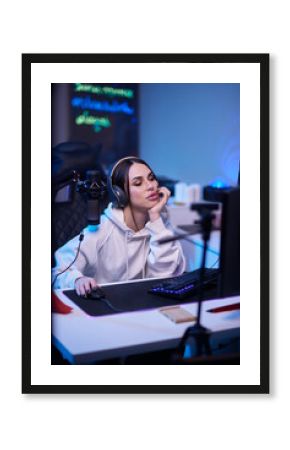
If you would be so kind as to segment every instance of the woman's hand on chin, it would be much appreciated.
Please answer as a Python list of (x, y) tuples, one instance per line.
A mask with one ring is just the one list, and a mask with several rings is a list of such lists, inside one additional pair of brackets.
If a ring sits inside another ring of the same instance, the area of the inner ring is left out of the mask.
[(162, 210), (166, 204), (171, 194), (169, 190), (165, 187), (162, 187), (158, 189), (159, 195), (161, 194), (158, 201), (153, 207), (148, 210), (149, 218), (150, 221), (152, 222), (158, 219)]

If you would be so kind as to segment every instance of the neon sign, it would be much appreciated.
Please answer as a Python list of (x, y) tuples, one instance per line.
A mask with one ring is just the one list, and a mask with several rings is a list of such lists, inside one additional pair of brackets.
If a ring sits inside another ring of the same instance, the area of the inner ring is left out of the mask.
[(90, 84), (76, 83), (75, 86), (75, 92), (84, 92), (93, 94), (98, 95), (106, 95), (110, 97), (124, 97), (130, 99), (134, 98), (134, 91), (130, 89), (115, 88), (108, 86), (103, 87), (101, 86)]
[[(134, 128), (137, 119), (136, 116), (138, 105), (137, 99), (138, 95), (137, 84), (115, 83), (73, 83), (71, 87), (69, 100), (72, 118), (74, 124), (79, 130), (82, 136), (82, 128), (84, 128), (84, 136), (90, 136), (90, 132), (99, 133), (108, 128), (122, 127), (130, 130)], [(103, 139), (108, 139), (105, 135)]]
[(95, 132), (97, 133), (101, 131), (105, 128), (109, 128), (111, 125), (111, 123), (109, 119), (105, 117), (99, 117), (91, 115), (90, 115), (88, 111), (84, 111), (83, 113), (76, 117), (75, 121), (76, 125), (80, 126), (81, 125), (85, 125), (92, 126)]
[(111, 103), (107, 101), (100, 101), (94, 100), (89, 96), (85, 97), (73, 97), (71, 101), (71, 105), (76, 108), (87, 109), (91, 110), (104, 111), (111, 113), (122, 113), (130, 115), (133, 115), (134, 109), (129, 106), (127, 102), (118, 103), (120, 102), (115, 101)]

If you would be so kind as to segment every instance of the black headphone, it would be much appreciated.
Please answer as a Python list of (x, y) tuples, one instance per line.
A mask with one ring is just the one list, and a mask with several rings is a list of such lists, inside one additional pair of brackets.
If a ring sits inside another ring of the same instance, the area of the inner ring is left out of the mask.
[(116, 185), (113, 185), (112, 180), (113, 175), (115, 171), (119, 164), (125, 160), (132, 159), (139, 160), (139, 158), (135, 156), (128, 156), (123, 158), (122, 158), (113, 166), (110, 177), (110, 184), (111, 190), (117, 201), (117, 203), (118, 207), (123, 208), (129, 204), (129, 199), (127, 194), (123, 189)]

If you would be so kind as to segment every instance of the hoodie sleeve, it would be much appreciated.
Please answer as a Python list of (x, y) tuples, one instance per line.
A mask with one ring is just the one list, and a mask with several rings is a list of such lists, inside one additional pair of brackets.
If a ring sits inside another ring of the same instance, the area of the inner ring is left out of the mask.
[(95, 271), (96, 263), (97, 247), (99, 239), (99, 230), (92, 232), (85, 230), (83, 242), (81, 242), (79, 254), (70, 268), (69, 266), (74, 260), (77, 254), (79, 243), (79, 236), (77, 236), (58, 249), (55, 253), (55, 260), (56, 264), (52, 271), (52, 283), (58, 273), (65, 272), (57, 277), (54, 285), (54, 289), (66, 289), (64, 288), (74, 289), (75, 280), (80, 277), (85, 276), (92, 276)]
[(171, 225), (167, 222), (166, 227), (165, 225), (161, 217), (153, 222), (148, 222), (145, 226), (150, 233), (150, 248), (146, 265), (146, 277), (176, 276), (182, 274), (185, 269), (185, 260), (181, 246), (179, 242), (175, 241), (162, 244), (157, 243), (159, 240), (164, 238), (173, 237), (174, 233)]

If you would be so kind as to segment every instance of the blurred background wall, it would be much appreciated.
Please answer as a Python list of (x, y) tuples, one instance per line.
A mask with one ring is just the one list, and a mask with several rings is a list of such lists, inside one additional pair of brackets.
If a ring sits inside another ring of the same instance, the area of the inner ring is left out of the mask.
[(239, 167), (240, 137), (240, 84), (140, 84), (140, 93), (139, 111), (140, 119), (140, 155), (151, 163), (157, 173), (181, 180), (190, 183), (197, 183), (205, 185), (221, 178), (230, 184), (236, 184)]
[(116, 159), (131, 154), (139, 155), (151, 164), (156, 173), (175, 180), (206, 185), (220, 180), (229, 184), (236, 184), (239, 170), (240, 144), (240, 84), (85, 84), (52, 84), (52, 146), (67, 141), (82, 141), (94, 146), (102, 146), (100, 158), (105, 167), (111, 165)]

